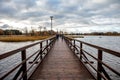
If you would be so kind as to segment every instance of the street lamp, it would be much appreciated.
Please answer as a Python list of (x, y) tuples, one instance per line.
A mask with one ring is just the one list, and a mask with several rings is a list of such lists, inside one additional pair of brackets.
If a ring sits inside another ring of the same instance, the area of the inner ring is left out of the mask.
[(52, 32), (52, 24), (53, 16), (50, 16), (51, 22), (51, 34)]

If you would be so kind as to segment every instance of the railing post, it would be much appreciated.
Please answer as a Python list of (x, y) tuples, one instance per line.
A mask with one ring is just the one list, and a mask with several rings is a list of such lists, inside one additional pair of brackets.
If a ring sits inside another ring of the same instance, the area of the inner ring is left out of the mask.
[(74, 39), (73, 46), (74, 47), (73, 50), (75, 54), (75, 41)]
[(52, 40), (50, 38), (50, 49), (52, 46)]
[(71, 43), (70, 39), (66, 39), (67, 41), (68, 46), (70, 47), (71, 46), (70, 43)]
[(69, 40), (69, 45), (72, 50), (72, 40)]
[[(98, 72), (102, 73), (100, 72), (102, 72), (102, 63), (98, 62), (97, 67)], [(102, 61), (102, 50), (98, 50), (98, 59)], [(102, 80), (101, 75), (98, 73), (97, 74), (97, 80)]]
[(82, 56), (83, 52), (82, 51), (82, 42), (80, 42), (80, 60), (82, 60)]
[[(25, 63), (22, 64), (22, 69), (23, 73), (22, 77), (23, 75), (23, 80), (27, 80), (27, 75), (26, 71), (27, 73), (27, 69), (26, 60)], [(22, 61), (26, 59), (26, 50), (23, 50), (21, 54), (22, 60)], [(26, 74), (24, 74), (25, 72)]]
[(47, 52), (48, 54), (48, 40), (46, 40), (46, 42)]
[(69, 47), (70, 47), (70, 40), (66, 39), (66, 41)]
[(53, 44), (53, 40), (51, 38), (51, 48)]
[(42, 61), (42, 42), (40, 42), (40, 58)]

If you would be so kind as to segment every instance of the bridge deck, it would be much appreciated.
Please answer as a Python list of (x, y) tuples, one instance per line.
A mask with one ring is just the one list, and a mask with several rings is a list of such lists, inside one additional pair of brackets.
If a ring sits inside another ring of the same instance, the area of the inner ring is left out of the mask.
[(29, 80), (94, 80), (92, 76), (90, 74), (82, 64), (79, 60), (71, 51), (66, 44), (64, 40), (60, 39), (56, 41), (55, 44), (50, 52), (45, 58), (41, 64), (30, 78)]

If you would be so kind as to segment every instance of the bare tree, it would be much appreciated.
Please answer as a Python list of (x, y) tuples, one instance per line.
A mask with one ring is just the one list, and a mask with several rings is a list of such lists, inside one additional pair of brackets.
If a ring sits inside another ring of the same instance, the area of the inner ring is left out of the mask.
[(25, 31), (25, 35), (28, 35), (28, 31), (27, 27), (24, 28)]
[(41, 32), (42, 26), (37, 27), (40, 29), (40, 34), (41, 36)]

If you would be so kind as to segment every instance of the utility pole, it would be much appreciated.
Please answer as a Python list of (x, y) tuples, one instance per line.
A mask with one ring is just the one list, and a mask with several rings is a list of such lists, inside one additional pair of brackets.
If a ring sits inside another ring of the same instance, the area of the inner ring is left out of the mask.
[(52, 33), (52, 24), (53, 16), (50, 16), (51, 22), (51, 35)]

